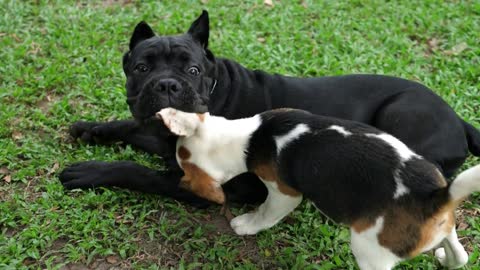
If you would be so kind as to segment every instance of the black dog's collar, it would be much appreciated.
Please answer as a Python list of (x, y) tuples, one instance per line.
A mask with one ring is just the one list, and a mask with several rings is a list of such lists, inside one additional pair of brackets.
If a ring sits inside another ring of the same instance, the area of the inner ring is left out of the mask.
[(217, 84), (217, 80), (215, 78), (213, 84), (213, 85), (210, 91), (210, 95), (213, 93)]

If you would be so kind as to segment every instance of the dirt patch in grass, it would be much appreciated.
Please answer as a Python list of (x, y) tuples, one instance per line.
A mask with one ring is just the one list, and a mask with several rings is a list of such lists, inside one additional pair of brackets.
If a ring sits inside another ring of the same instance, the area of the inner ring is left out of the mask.
[(112, 7), (118, 5), (122, 6), (126, 6), (134, 3), (134, 1), (132, 0), (104, 0), (97, 3), (92, 3), (81, 1), (77, 1), (77, 7), (93, 7), (91, 6), (98, 7), (107, 8)]
[(216, 207), (211, 207), (207, 214), (201, 218), (195, 220), (200, 224), (211, 227), (212, 229), (208, 231), (208, 236), (212, 237), (213, 236), (222, 234), (235, 235), (234, 231), (231, 228), (226, 216), (222, 213), (220, 208)]
[(117, 264), (112, 264), (108, 263), (105, 259), (99, 259), (95, 261), (89, 266), (81, 263), (69, 263), (59, 269), (62, 270), (91, 270), (95, 269), (96, 270), (123, 269), (127, 269), (128, 268), (121, 267), (120, 264), (116, 263)]
[(56, 95), (53, 93), (47, 93), (41, 100), (36, 103), (36, 107), (40, 109), (43, 113), (47, 115), (48, 114), (51, 107), (59, 100), (60, 100), (61, 96)]
[[(480, 209), (476, 208), (458, 208), (456, 211), (456, 225), (457, 231), (468, 230), (472, 228), (467, 220), (468, 218), (472, 218), (479, 217), (480, 215)], [(460, 242), (461, 242), (465, 249), (469, 254), (473, 252), (474, 250), (475, 241), (474, 241), (473, 237), (467, 236), (463, 237), (459, 237)]]
[(139, 247), (139, 251), (134, 255), (126, 260), (122, 264), (126, 266), (132, 263), (130, 262), (136, 262), (137, 264), (144, 265), (156, 264), (165, 267), (172, 267), (177, 266), (183, 255), (185, 251), (181, 245), (181, 243), (163, 241), (159, 239), (150, 240), (147, 236), (142, 237), (138, 243)]
[(257, 265), (274, 265), (273, 262), (269, 262), (265, 257), (261, 255), (261, 251), (258, 245), (256, 240), (256, 236), (237, 236), (233, 230), (230, 225), (230, 220), (232, 217), (227, 215), (218, 207), (211, 207), (206, 215), (202, 218), (197, 220), (199, 223), (209, 227), (211, 229), (207, 231), (207, 238), (213, 241), (218, 237), (222, 235), (227, 235), (237, 237), (241, 239), (241, 243), (235, 246), (236, 250), (238, 251), (238, 255), (236, 256), (235, 261), (240, 262), (247, 260)]

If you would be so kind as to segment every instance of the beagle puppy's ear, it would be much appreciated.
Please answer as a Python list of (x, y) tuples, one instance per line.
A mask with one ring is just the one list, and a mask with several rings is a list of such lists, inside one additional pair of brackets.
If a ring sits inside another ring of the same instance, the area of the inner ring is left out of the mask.
[(175, 135), (189, 137), (195, 134), (197, 128), (204, 119), (204, 114), (190, 113), (183, 112), (172, 108), (165, 108), (155, 114), (157, 118), (162, 119), (167, 128)]

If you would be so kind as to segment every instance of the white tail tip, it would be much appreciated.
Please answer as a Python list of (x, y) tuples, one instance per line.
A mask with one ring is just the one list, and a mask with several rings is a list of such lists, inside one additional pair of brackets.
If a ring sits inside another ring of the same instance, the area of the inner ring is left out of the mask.
[(480, 164), (479, 164), (464, 171), (458, 175), (449, 188), (449, 192), (452, 199), (456, 201), (458, 200), (462, 200), (469, 196), (471, 193), (480, 191)]

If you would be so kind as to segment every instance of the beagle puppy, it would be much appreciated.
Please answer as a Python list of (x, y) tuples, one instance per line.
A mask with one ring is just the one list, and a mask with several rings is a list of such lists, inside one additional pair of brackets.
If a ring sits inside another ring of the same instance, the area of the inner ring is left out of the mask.
[(435, 248), (435, 255), (442, 265), (452, 269), (461, 267), (468, 262), (468, 255), (458, 240), (455, 228), (454, 210), (471, 192), (480, 191), (480, 164), (464, 171), (449, 185), (436, 166), (414, 152), (396, 138), (370, 126), (361, 123), (316, 115), (301, 110), (287, 109), (272, 110), (244, 119), (230, 120), (207, 113), (201, 114), (183, 112), (167, 107), (156, 114), (172, 132), (179, 136), (177, 141), (176, 158), (184, 173), (180, 185), (205, 198), (221, 204), (226, 200), (221, 185), (237, 175), (246, 172), (254, 172), (268, 188), (267, 200), (253, 212), (241, 215), (231, 220), (230, 225), (238, 235), (251, 235), (272, 227), (297, 207), (304, 197), (312, 201), (319, 211), (332, 220), (350, 226), (351, 236), (351, 249), (361, 269), (390, 269), (401, 261)]

